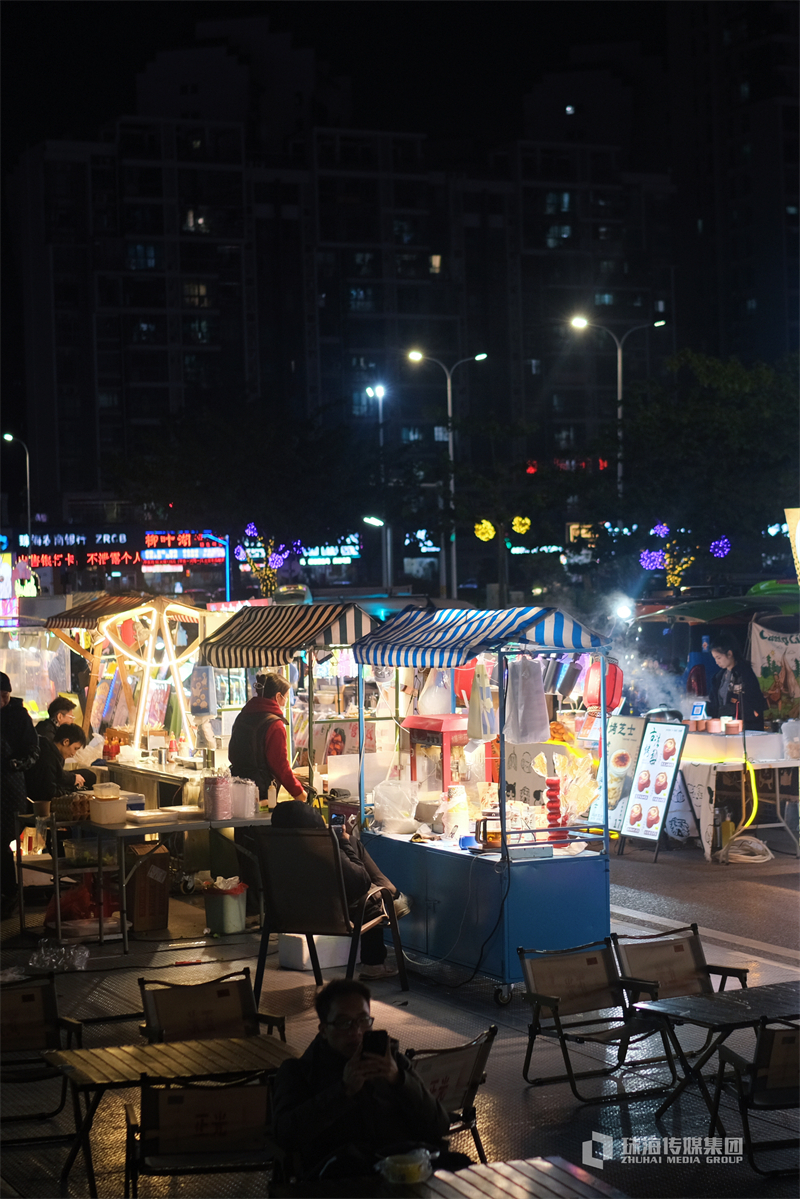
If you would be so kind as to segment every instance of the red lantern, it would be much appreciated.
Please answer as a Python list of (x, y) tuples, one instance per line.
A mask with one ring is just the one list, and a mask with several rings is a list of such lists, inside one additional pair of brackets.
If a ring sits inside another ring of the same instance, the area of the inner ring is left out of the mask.
[[(592, 663), (586, 675), (584, 687), (584, 703), (587, 709), (600, 709), (601, 703), (601, 672), (603, 668), (603, 659), (598, 659)], [(608, 712), (613, 711), (619, 704), (622, 698), (623, 672), (614, 660), (608, 659), (606, 679), (606, 708)]]

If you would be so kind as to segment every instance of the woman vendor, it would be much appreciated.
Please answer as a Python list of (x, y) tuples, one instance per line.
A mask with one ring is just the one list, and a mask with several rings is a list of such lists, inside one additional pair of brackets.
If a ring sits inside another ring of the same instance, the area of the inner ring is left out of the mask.
[(745, 730), (763, 731), (766, 702), (753, 669), (742, 655), (734, 639), (728, 633), (719, 633), (711, 640), (710, 651), (719, 669), (711, 681), (706, 708), (708, 716), (712, 718), (727, 716), (742, 720)]

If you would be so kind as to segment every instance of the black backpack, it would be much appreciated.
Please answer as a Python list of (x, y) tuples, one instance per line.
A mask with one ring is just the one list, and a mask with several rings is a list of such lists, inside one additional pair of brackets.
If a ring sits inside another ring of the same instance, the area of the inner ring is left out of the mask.
[(231, 776), (253, 780), (258, 787), (260, 796), (265, 797), (269, 788), (276, 782), (274, 774), (267, 762), (264, 750), (264, 735), (269, 725), (274, 722), (280, 720), (287, 724), (283, 718), (271, 713), (253, 712), (240, 714), (234, 722), (228, 748)]

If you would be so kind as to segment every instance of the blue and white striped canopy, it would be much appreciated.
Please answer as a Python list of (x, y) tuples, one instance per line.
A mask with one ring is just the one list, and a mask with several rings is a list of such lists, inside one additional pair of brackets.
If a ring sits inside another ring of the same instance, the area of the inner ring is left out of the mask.
[(218, 668), (254, 668), (278, 666), (290, 663), (298, 651), (318, 647), (349, 645), (376, 624), (356, 603), (340, 604), (282, 605), (243, 608), (200, 644), (200, 662)]
[(425, 667), (462, 665), (481, 652), (491, 651), (513, 644), (527, 649), (585, 651), (602, 647), (609, 642), (556, 608), (529, 607), (487, 611), (442, 609), (434, 611), (409, 607), (354, 643), (352, 647), (355, 660), (363, 664)]

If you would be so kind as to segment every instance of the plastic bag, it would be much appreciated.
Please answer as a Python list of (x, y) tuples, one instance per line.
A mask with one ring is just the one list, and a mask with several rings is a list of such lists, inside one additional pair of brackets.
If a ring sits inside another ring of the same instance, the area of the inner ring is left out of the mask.
[[(91, 893), (84, 883), (63, 892), (61, 896), (61, 922), (75, 920), (92, 919), (96, 914), (96, 908)], [(49, 902), (44, 919), (44, 924), (53, 924), (56, 919), (57, 898), (55, 894)]]
[(508, 687), (504, 733), (506, 740), (518, 745), (545, 742), (550, 738), (550, 725), (541, 671), (538, 661), (524, 656), (508, 661)]
[(384, 826), (386, 832), (414, 832), (419, 824), (415, 818), (418, 793), (418, 784), (407, 783), (397, 780), (386, 780), (376, 786), (374, 792), (374, 810), (375, 820)]
[(248, 885), (240, 880), (239, 875), (226, 879), (219, 875), (210, 886), (205, 886), (204, 891), (206, 894), (211, 893), (218, 893), (227, 894), (233, 896), (238, 896), (248, 889)]
[(484, 664), (477, 664), (475, 671), (470, 698), (467, 732), (472, 741), (483, 741), (492, 739), (498, 732), (497, 715), (494, 708), (488, 676)]
[(102, 749), (104, 742), (104, 737), (96, 733), (86, 745), (77, 750), (70, 762), (78, 767), (83, 766), (89, 767), (94, 761), (102, 756)]
[(422, 716), (450, 714), (453, 710), (453, 697), (451, 679), (449, 670), (436, 668), (430, 671), (424, 687), (418, 701), (418, 711)]
[(39, 970), (60, 972), (70, 970), (86, 970), (89, 959), (89, 949), (83, 945), (62, 945), (57, 942), (44, 938), (32, 955), (28, 962), (29, 967)]
[(442, 820), (443, 834), (446, 839), (453, 839), (468, 834), (471, 830), (469, 816), (468, 800), (465, 788), (461, 785), (454, 785), (449, 787), (447, 795), (442, 794), (442, 800), (434, 816), (434, 821)]

